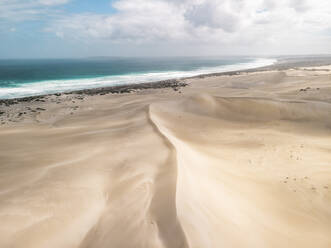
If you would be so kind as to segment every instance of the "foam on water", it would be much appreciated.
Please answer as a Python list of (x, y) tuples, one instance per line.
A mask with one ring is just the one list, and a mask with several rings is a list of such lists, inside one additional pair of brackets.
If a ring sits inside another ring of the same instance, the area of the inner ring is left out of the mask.
[(257, 59), (252, 62), (240, 63), (229, 65), (225, 65), (214, 67), (205, 68), (189, 71), (170, 71), (146, 73), (139, 73), (116, 76), (110, 76), (89, 78), (61, 80), (49, 80), (16, 85), (15, 87), (8, 87), (0, 88), (0, 99), (16, 98), (29, 96), (46, 94), (76, 90), (110, 86), (114, 86), (128, 84), (135, 84), (147, 82), (151, 82), (177, 78), (188, 77), (204, 74), (226, 72), (247, 69), (252, 69), (273, 64), (277, 61), (274, 59)]

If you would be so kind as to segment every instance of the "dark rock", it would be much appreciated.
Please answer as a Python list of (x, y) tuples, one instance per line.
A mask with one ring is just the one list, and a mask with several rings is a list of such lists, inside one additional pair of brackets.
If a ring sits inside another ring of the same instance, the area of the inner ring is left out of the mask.
[[(82, 95), (88, 95), (111, 94), (109, 93), (117, 94), (130, 93), (136, 91), (148, 89), (176, 88), (175, 92), (182, 87), (185, 87), (189, 84), (180, 82), (179, 79), (171, 79), (157, 82), (145, 83), (129, 85), (106, 87), (91, 89), (79, 90), (70, 92), (51, 94), (50, 95), (26, 97), (14, 99), (0, 99), (0, 104), (5, 104), (3, 105), (8, 106), (22, 102), (30, 102), (35, 101), (40, 102), (44, 102), (44, 100), (40, 100), (52, 95), (58, 96), (75, 94)], [(83, 100), (85, 96), (80, 96), (79, 100)]]

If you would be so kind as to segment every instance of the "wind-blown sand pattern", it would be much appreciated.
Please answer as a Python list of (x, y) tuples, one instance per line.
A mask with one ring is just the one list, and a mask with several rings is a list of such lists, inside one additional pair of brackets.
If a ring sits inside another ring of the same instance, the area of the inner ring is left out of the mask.
[[(179, 91), (168, 89), (148, 90), (122, 95), (91, 96), (76, 102), (74, 112), (71, 96), (60, 96), (61, 104), (52, 103), (53, 95), (41, 106), (48, 110), (22, 117), (15, 124), (6, 123), (0, 129), (0, 247), (49, 248), (160, 247), (168, 248), (185, 247), (196, 248), (219, 247), (331, 247), (331, 67), (292, 69), (291, 70), (244, 73), (233, 76), (219, 76), (185, 80), (189, 85)], [(35, 107), (34, 102), (3, 108), (9, 116), (30, 106)]]

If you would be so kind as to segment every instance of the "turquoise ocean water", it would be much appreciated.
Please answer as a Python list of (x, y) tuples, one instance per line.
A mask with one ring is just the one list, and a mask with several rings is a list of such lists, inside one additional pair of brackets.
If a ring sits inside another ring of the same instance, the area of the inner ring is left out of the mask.
[(77, 59), (51, 59), (17, 60), (0, 60), (0, 98), (3, 99), (29, 96), (91, 88), (158, 81), (168, 79), (193, 76), (203, 74), (255, 68), (272, 64), (276, 62), (276, 59), (266, 58), (238, 57), (228, 57), (224, 58), (212, 57), (180, 57), (178, 58), (99, 58)]

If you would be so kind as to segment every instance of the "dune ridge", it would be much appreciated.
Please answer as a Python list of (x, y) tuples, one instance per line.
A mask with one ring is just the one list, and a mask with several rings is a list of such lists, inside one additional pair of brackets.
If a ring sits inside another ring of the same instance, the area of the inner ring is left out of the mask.
[[(26, 103), (31, 110), (39, 104), (46, 110), (21, 119), (14, 124), (1, 126), (0, 131), (0, 248), (56, 248), (155, 247), (166, 248), (184, 247), (188, 248), (223, 247), (310, 247), (327, 248), (331, 246), (331, 184), (331, 115), (330, 84), (331, 74), (324, 70), (304, 68), (281, 71), (257, 72), (189, 79), (185, 82), (188, 86), (179, 90), (168, 89), (146, 90), (130, 94), (90, 96), (83, 101), (65, 95), (57, 98), (60, 104), (52, 103), (53, 98), (45, 99), (45, 103)], [(16, 115), (14, 111), (24, 111), (25, 105), (14, 105), (5, 110), (7, 116)]]
[[(162, 133), (176, 148), (177, 154), (179, 177), (177, 184), (177, 206), (184, 230), (187, 235), (191, 247), (278, 247), (291, 245), (297, 247), (311, 247), (315, 244), (319, 247), (328, 247), (331, 243), (329, 236), (330, 224), (323, 218), (327, 216), (330, 221), (330, 212), (325, 205), (316, 204), (313, 209), (306, 209), (294, 210), (295, 205), (306, 206), (305, 197), (311, 194), (311, 189), (301, 190), (299, 199), (291, 200), (295, 196), (296, 190), (282, 189), (274, 193), (275, 184), (284, 184), (284, 181), (278, 182), (269, 178), (270, 182), (260, 176), (260, 170), (271, 170), (275, 172), (284, 174), (284, 180), (288, 180), (286, 167), (278, 171), (273, 168), (268, 168), (262, 163), (257, 171), (249, 162), (244, 166), (238, 167), (232, 158), (220, 156), (216, 153), (224, 153), (229, 156), (228, 152), (222, 152), (222, 146), (217, 147), (217, 143), (222, 143), (222, 138), (215, 140), (215, 137), (208, 137), (199, 134), (202, 125), (209, 123), (208, 132), (231, 127), (238, 130), (237, 123), (246, 128), (244, 136), (250, 133), (255, 134), (243, 141), (234, 135), (225, 138), (231, 141), (233, 146), (243, 153), (247, 153), (245, 147), (248, 147), (248, 153), (243, 155), (232, 151), (231, 155), (245, 158), (249, 161), (249, 153), (258, 150), (263, 146), (269, 146), (268, 142), (258, 144), (255, 137), (256, 130), (249, 130), (253, 124), (264, 125), (276, 125), (271, 122), (284, 122), (283, 126), (291, 127), (293, 122), (302, 122), (296, 131), (299, 135), (303, 135), (311, 126), (311, 122), (327, 124), (324, 128), (325, 134), (330, 134), (330, 104), (296, 102), (274, 101), (262, 99), (220, 98), (204, 94), (183, 100), (179, 103), (153, 104), (150, 108), (151, 118)], [(305, 227), (312, 226), (317, 229), (315, 234), (310, 233), (310, 242), (303, 237), (310, 232), (301, 228), (303, 223)], [(272, 194), (277, 195), (277, 200), (284, 199), (289, 206), (283, 209), (280, 203), (269, 197)], [(292, 181), (304, 180), (304, 169)], [(181, 126), (185, 121), (186, 116), (191, 122), (187, 125)], [(283, 135), (289, 131), (282, 128), (278, 131)], [(326, 166), (330, 158), (329, 154), (324, 162)], [(277, 241), (273, 236), (276, 231), (279, 236)], [(195, 137), (193, 143), (190, 137), (193, 132)], [(314, 211), (317, 219), (311, 219)], [(325, 170), (322, 165), (319, 174)], [(249, 238), (240, 240), (246, 234)], [(197, 197), (199, 191), (205, 191)], [(270, 217), (265, 213), (270, 210)], [(263, 225), (271, 230), (264, 230)], [(324, 184), (328, 184), (328, 180), (324, 180)], [(223, 147), (229, 144), (225, 141)], [(221, 230), (220, 234), (214, 230)], [(268, 209), (263, 205), (269, 205)]]

